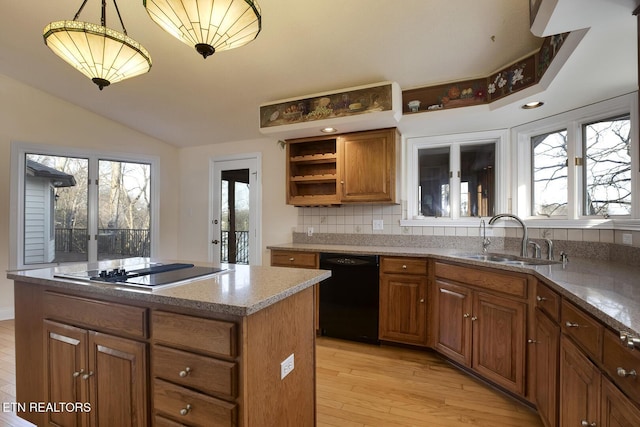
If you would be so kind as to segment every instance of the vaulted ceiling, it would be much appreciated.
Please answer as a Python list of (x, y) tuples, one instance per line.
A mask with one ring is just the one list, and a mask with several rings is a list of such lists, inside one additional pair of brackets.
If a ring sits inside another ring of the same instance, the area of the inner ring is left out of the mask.
[[(538, 49), (542, 40), (529, 30), (529, 0), (401, 0), (324, 0), (320, 1), (258, 0), (262, 13), (263, 29), (257, 39), (242, 48), (214, 54), (205, 60), (192, 49), (163, 32), (147, 15), (141, 0), (120, 0), (118, 5), (129, 35), (148, 49), (154, 62), (150, 73), (98, 90), (94, 84), (54, 55), (43, 43), (42, 30), (51, 20), (72, 19), (82, 0), (51, 0), (36, 2), (2, 0), (0, 20), (0, 73), (178, 147), (259, 138), (259, 105), (264, 102), (390, 80), (407, 89), (485, 76)], [(635, 0), (543, 0), (543, 7), (550, 11), (537, 35), (542, 36), (585, 28), (589, 29), (550, 86), (537, 95), (545, 101), (545, 107), (534, 112), (521, 110), (522, 99), (515, 97), (499, 107), (482, 106), (402, 117), (399, 124), (405, 135), (456, 130), (478, 130), (516, 125), (637, 89), (637, 48)], [(99, 0), (89, 0), (79, 19), (99, 23)], [(121, 30), (112, 2), (107, 0), (107, 26)]]

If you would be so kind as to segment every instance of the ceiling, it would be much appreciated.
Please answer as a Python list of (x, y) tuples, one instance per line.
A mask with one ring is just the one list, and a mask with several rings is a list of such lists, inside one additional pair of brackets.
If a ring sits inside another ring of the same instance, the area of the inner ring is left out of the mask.
[[(406, 89), (486, 76), (538, 49), (542, 41), (529, 31), (529, 0), (401, 0), (324, 0), (320, 1), (258, 0), (262, 13), (262, 31), (256, 40), (241, 48), (217, 53), (205, 60), (193, 50), (164, 32), (148, 17), (141, 0), (120, 0), (118, 5), (129, 36), (141, 43), (151, 54), (153, 65), (150, 73), (115, 84), (101, 91), (88, 79), (53, 54), (43, 43), (42, 30), (51, 21), (73, 18), (82, 0), (40, 0), (35, 8), (33, 2), (0, 0), (0, 73), (180, 148), (184, 147), (259, 138), (259, 104), (383, 81), (394, 81)], [(637, 23), (632, 13), (637, 0), (543, 0), (543, 9), (551, 10), (539, 32), (542, 36), (584, 28), (590, 28), (549, 87), (538, 94), (546, 103), (542, 109), (525, 111), (519, 108), (523, 97), (510, 96), (506, 105), (473, 107), (411, 115), (401, 119), (399, 125), (404, 135), (458, 131), (475, 130), (512, 126), (633, 91), (637, 89)], [(89, 0), (79, 20), (100, 23), (99, 0)], [(107, 26), (121, 31), (111, 0), (107, 1)]]

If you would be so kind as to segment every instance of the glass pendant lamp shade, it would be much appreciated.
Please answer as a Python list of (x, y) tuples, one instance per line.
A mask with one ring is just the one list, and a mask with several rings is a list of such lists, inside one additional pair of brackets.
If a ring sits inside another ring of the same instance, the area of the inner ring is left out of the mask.
[(170, 34), (184, 43), (194, 47), (205, 58), (216, 52), (232, 49), (245, 45), (257, 37), (261, 29), (261, 12), (257, 2), (250, 0), (143, 0), (144, 5), (152, 20)]
[(57, 55), (93, 81), (101, 90), (110, 84), (148, 72), (151, 68), (152, 62), (149, 54), (143, 46), (123, 33), (107, 28), (104, 24), (104, 0), (103, 5), (102, 25), (73, 20), (52, 22), (44, 28), (43, 35), (45, 44)]

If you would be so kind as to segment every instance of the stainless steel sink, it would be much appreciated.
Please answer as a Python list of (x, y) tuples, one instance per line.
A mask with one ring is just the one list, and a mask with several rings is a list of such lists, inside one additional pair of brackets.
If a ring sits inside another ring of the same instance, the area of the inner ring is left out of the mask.
[(534, 258), (526, 258), (505, 254), (456, 254), (457, 257), (473, 260), (488, 262), (492, 262), (502, 264), (520, 266), (545, 265), (555, 264), (560, 263), (557, 261)]

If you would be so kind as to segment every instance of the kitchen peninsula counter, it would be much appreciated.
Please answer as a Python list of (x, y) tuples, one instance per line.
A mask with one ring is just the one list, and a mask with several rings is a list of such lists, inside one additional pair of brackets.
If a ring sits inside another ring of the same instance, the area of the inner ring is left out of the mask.
[[(16, 353), (16, 400), (25, 405), (18, 415), (37, 425), (123, 425), (139, 427), (176, 425), (238, 427), (296, 425), (315, 426), (315, 315), (314, 284), (330, 276), (330, 271), (222, 264), (225, 271), (152, 290), (86, 280), (53, 277), (61, 273), (109, 269), (128, 263), (139, 263), (140, 258), (26, 271), (8, 272), (7, 277), (14, 280)], [(38, 402), (62, 402), (80, 410), (65, 412), (31, 411)]]
[(564, 297), (582, 308), (615, 330), (629, 332), (636, 337), (640, 337), (640, 267), (606, 261), (570, 257), (568, 264), (533, 265), (519, 266), (469, 259), (460, 256), (472, 252), (472, 250), (427, 248), (347, 245), (290, 243), (270, 246), (267, 249), (354, 254), (370, 254), (389, 256), (427, 257), (452, 262), (532, 274)]

